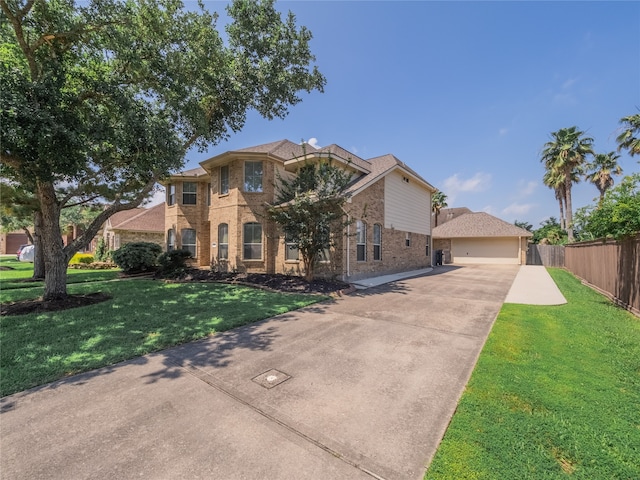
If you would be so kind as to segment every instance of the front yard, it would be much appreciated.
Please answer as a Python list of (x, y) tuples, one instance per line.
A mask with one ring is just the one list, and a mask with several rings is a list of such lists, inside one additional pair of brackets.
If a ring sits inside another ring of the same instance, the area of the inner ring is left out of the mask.
[(550, 268), (550, 273), (568, 301), (568, 305), (548, 307), (504, 304), (444, 438), (424, 479), (635, 479), (640, 478), (640, 319), (614, 306), (604, 297), (584, 286), (567, 271)]
[[(284, 294), (246, 287), (212, 283), (166, 283), (161, 281), (136, 279), (113, 281), (103, 281), (115, 278), (114, 272), (97, 271), (93, 272), (74, 270), (69, 280), (82, 280), (67, 286), (70, 294), (86, 294), (98, 291), (110, 295), (112, 299), (95, 305), (63, 311), (0, 317), (0, 397), (68, 376), (101, 367), (200, 338), (292, 310), (326, 299), (318, 295)], [(35, 298), (42, 294), (42, 282), (31, 284), (17, 281), (18, 270), (0, 271), (2, 286), (0, 300), (6, 302)], [(21, 273), (22, 279), (31, 275), (27, 267)], [(16, 263), (3, 261), (2, 266)]]

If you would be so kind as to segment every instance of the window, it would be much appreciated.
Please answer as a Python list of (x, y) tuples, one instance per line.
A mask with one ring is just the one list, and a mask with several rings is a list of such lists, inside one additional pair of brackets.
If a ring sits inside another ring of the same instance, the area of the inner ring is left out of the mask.
[(259, 161), (258, 162), (246, 161), (245, 164), (244, 187), (244, 191), (249, 192), (262, 192), (263, 190), (262, 182), (263, 170), (263, 162)]
[(406, 232), (405, 241), (405, 245), (406, 247), (410, 247), (411, 245), (411, 241), (410, 232)]
[(196, 255), (196, 231), (193, 229), (182, 229), (181, 236), (181, 248), (184, 250), (188, 250), (195, 259)]
[(358, 220), (356, 224), (356, 233), (357, 255), (357, 261), (366, 261), (366, 225), (363, 221)]
[(299, 260), (299, 251), (297, 243), (292, 240), (291, 235), (285, 234), (285, 260), (290, 261), (295, 261)]
[(218, 230), (218, 260), (228, 260), (228, 224), (224, 223), (219, 225)]
[(197, 195), (197, 184), (194, 182), (183, 182), (183, 199), (182, 203), (185, 205), (196, 205)]
[(167, 204), (170, 206), (175, 204), (175, 200), (176, 188), (175, 184), (168, 184), (167, 189)]
[(167, 231), (167, 251), (171, 251), (175, 250), (175, 240), (176, 240), (175, 236), (175, 232), (172, 228)]
[[(330, 247), (326, 247), (328, 248), (325, 248), (320, 252), (318, 261), (321, 263), (326, 263), (330, 262)], [(328, 228), (325, 233), (324, 231), (324, 236), (327, 242), (327, 244), (330, 244), (330, 231)]]
[(208, 183), (207, 186), (207, 206), (211, 206), (211, 183)]
[(220, 167), (220, 194), (225, 195), (229, 193), (229, 166), (225, 165)]
[(427, 238), (426, 249), (426, 256), (429, 257), (430, 255), (431, 235), (427, 235), (426, 240)]
[(243, 256), (245, 260), (258, 260), (262, 259), (262, 227), (260, 223), (253, 222), (244, 224), (243, 232), (244, 236), (243, 242), (244, 246)]
[(373, 229), (373, 251), (374, 261), (381, 261), (381, 239), (382, 229), (380, 224), (374, 224)]

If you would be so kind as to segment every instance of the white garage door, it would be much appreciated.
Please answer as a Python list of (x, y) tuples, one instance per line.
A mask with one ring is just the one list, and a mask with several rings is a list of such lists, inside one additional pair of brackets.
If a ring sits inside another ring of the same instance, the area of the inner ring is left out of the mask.
[(482, 263), (519, 264), (519, 238), (494, 237), (489, 238), (466, 238), (452, 239), (452, 254), (454, 263), (464, 263), (475, 264)]

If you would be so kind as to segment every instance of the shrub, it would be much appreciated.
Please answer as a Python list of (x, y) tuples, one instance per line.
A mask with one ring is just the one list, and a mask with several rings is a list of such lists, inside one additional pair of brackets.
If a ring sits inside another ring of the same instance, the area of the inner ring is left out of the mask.
[(113, 252), (112, 257), (113, 261), (122, 269), (124, 273), (139, 273), (153, 270), (157, 262), (158, 257), (163, 250), (158, 244), (147, 242), (133, 242), (125, 245)]
[(168, 252), (163, 253), (158, 257), (159, 273), (164, 276), (177, 276), (185, 271), (187, 266), (186, 261), (187, 259), (192, 257), (191, 253), (187, 250), (173, 250)]
[(108, 252), (106, 243), (103, 237), (100, 237), (97, 242), (95, 253), (96, 260), (102, 262), (106, 261), (108, 257)]
[(70, 265), (75, 264), (90, 264), (94, 262), (94, 256), (90, 254), (80, 253), (76, 253), (71, 259), (69, 263)]

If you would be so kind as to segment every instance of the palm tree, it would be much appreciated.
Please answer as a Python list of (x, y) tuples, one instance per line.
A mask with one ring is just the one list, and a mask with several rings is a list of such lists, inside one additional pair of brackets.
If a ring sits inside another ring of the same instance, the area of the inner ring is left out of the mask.
[(432, 196), (432, 211), (435, 215), (435, 226), (437, 226), (438, 215), (439, 215), (442, 208), (446, 208), (448, 205), (446, 201), (448, 196), (438, 189)]
[(562, 230), (566, 230), (565, 211), (565, 203), (566, 193), (565, 187), (564, 174), (554, 170), (547, 170), (544, 175), (543, 179), (543, 183), (550, 188), (554, 190), (556, 201), (558, 199), (560, 216), (560, 226)]
[(594, 184), (600, 193), (600, 197), (599, 204), (603, 201), (606, 191), (613, 186), (614, 182), (612, 175), (622, 175), (622, 168), (618, 165), (617, 160), (621, 157), (614, 152), (605, 153), (595, 154), (593, 161), (587, 165), (588, 172), (585, 176), (586, 180)]
[(585, 133), (574, 127), (564, 128), (551, 133), (551, 141), (545, 143), (541, 160), (545, 165), (546, 171), (559, 175), (563, 175), (564, 183), (564, 195), (566, 222), (566, 228), (569, 242), (574, 242), (571, 192), (572, 186), (582, 173), (586, 157), (593, 154), (593, 138), (585, 137)]
[(618, 145), (618, 152), (626, 148), (629, 152), (630, 156), (640, 155), (640, 137), (640, 114), (635, 114), (621, 119), (620, 122), (625, 128), (621, 134), (616, 139)]

